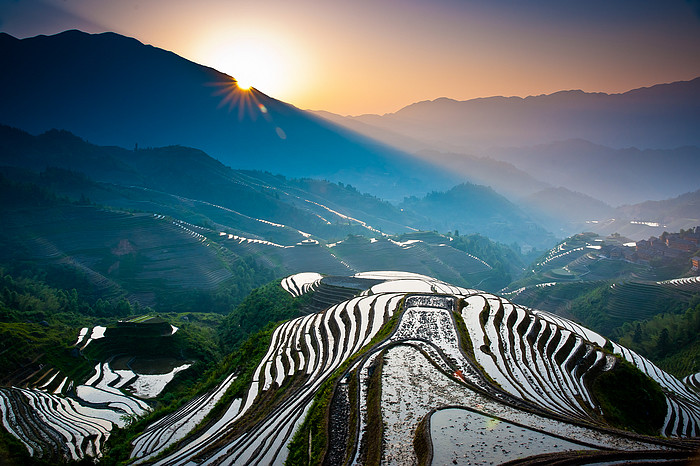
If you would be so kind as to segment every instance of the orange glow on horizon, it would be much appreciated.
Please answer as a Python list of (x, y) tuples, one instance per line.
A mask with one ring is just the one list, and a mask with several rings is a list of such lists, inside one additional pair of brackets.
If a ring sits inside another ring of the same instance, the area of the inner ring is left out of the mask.
[(249, 87), (302, 109), (324, 110), (343, 115), (394, 112), (412, 103), (444, 97), (460, 100), (494, 96), (529, 96), (574, 89), (590, 92), (618, 93), (655, 84), (694, 79), (700, 75), (700, 63), (697, 52), (700, 42), (700, 30), (693, 2), (606, 2), (604, 11), (583, 2), (423, 2), (416, 0), (401, 2), (284, 1), (246, 2), (235, 0), (208, 0), (201, 5), (182, 1), (97, 2), (90, 0), (43, 0), (39, 2), (0, 2), (3, 31), (19, 38), (77, 29), (93, 33), (112, 31), (164, 49), (234, 77), (242, 89)]
[(284, 101), (291, 102), (297, 101), (300, 93), (312, 86), (313, 80), (310, 76), (311, 69), (306, 58), (306, 49), (277, 28), (268, 25), (255, 27), (250, 26), (230, 30), (222, 29), (197, 37), (195, 50), (200, 63), (210, 66), (234, 78), (241, 90), (255, 89), (265, 94)]

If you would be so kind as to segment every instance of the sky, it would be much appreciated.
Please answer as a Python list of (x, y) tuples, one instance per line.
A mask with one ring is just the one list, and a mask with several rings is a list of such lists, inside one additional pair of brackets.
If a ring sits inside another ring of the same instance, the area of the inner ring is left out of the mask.
[(199, 0), (0, 0), (0, 31), (22, 38), (77, 29), (93, 33), (112, 31), (170, 51), (201, 64), (211, 66), (271, 96), (305, 109), (324, 110), (343, 115), (391, 113), (411, 103), (445, 97), (461, 100), (498, 95), (522, 97), (572, 89), (613, 93), (663, 83), (700, 77), (700, 0), (489, 0)]

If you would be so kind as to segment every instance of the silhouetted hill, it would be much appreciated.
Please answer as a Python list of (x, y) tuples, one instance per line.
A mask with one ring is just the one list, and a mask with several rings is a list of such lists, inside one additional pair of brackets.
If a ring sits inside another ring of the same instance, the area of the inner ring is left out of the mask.
[[(700, 167), (700, 77), (691, 81), (663, 84), (619, 94), (589, 93), (578, 91), (563, 91), (548, 95), (525, 97), (493, 97), (460, 101), (444, 98), (416, 103), (390, 114), (345, 117), (319, 112), (324, 117), (403, 149), (425, 155), (428, 148), (433, 150), (426, 159), (451, 169), (473, 182), (489, 185), (512, 198), (526, 196), (548, 186), (562, 187), (583, 193), (612, 205), (673, 197), (698, 188), (694, 175)], [(526, 179), (514, 175), (524, 172), (540, 185), (528, 191)], [(492, 163), (489, 158), (509, 163), (517, 168)]]
[(578, 192), (561, 187), (544, 189), (522, 199), (520, 204), (527, 206), (526, 210), (544, 226), (554, 232), (559, 236), (566, 236), (577, 232), (590, 230), (590, 226), (586, 222), (608, 219), (614, 216), (614, 209), (610, 206), (599, 200)]
[(546, 187), (561, 187), (580, 192), (613, 205), (669, 198), (697, 189), (698, 183), (693, 174), (700, 170), (700, 136), (696, 128), (700, 127), (700, 78), (690, 81), (659, 85), (618, 94), (590, 93), (579, 91), (563, 91), (548, 95), (525, 97), (493, 97), (460, 101), (445, 98), (415, 103), (391, 114), (342, 117), (324, 112), (316, 112), (323, 117), (407, 151), (415, 152), (425, 159), (461, 174), (471, 182), (488, 185), (513, 199), (526, 197)]
[[(290, 179), (265, 172), (232, 169), (213, 159), (200, 150), (179, 146), (133, 150), (91, 144), (66, 131), (53, 130), (38, 136), (32, 136), (20, 130), (0, 125), (0, 165), (42, 173), (44, 183), (52, 175), (46, 172), (58, 168), (65, 171), (55, 175), (55, 188), (60, 194), (67, 193), (77, 199), (84, 195), (93, 201), (112, 206), (172, 214), (185, 219), (206, 215), (213, 222), (237, 228), (236, 234), (284, 244), (295, 243), (305, 239), (301, 231), (331, 242), (352, 233), (377, 237), (380, 233), (399, 234), (419, 229), (445, 231), (458, 229), (465, 233), (479, 233), (498, 241), (533, 245), (539, 249), (551, 246), (555, 239), (515, 205), (489, 187), (467, 183), (455, 187), (446, 192), (435, 191), (423, 198), (409, 197), (398, 207), (368, 194), (363, 194), (354, 186), (313, 179)], [(65, 170), (86, 175), (99, 183), (77, 188), (73, 176)]]
[[(674, 198), (658, 201), (648, 201), (634, 205), (627, 205), (619, 207), (616, 211), (631, 218), (645, 218), (649, 219), (654, 218), (662, 222), (668, 222), (675, 218), (697, 218), (700, 223), (700, 189)], [(677, 231), (677, 229), (672, 229), (671, 231)]]
[(422, 158), (430, 160), (464, 176), (470, 183), (489, 186), (499, 193), (506, 196), (511, 200), (515, 200), (525, 197), (543, 189), (550, 187), (550, 183), (543, 181), (529, 172), (507, 161), (495, 160), (491, 158), (450, 152), (443, 153), (432, 150), (427, 150), (416, 153)]
[(455, 146), (468, 148), (511, 145), (515, 146), (545, 143), (556, 140), (579, 138), (614, 147), (674, 147), (700, 144), (700, 136), (696, 130), (700, 121), (700, 78), (642, 88), (619, 94), (589, 93), (578, 90), (562, 91), (547, 95), (521, 97), (491, 97), (460, 101), (444, 98), (412, 104), (392, 114), (359, 116), (353, 119), (425, 141), (445, 144), (437, 147), (452, 151)]
[(73, 30), (51, 36), (41, 36), (20, 40), (6, 34), (0, 34), (0, 60), (3, 70), (0, 80), (0, 122), (35, 133), (57, 128), (69, 130), (95, 143), (128, 147), (156, 147), (176, 144), (200, 148), (233, 168), (266, 170), (296, 177), (305, 176), (342, 180), (387, 198), (399, 199), (404, 195), (449, 186), (457, 178), (406, 154), (326, 121), (254, 90), (242, 91), (236, 87), (234, 79), (213, 69), (193, 63), (174, 54), (113, 33), (89, 34)]

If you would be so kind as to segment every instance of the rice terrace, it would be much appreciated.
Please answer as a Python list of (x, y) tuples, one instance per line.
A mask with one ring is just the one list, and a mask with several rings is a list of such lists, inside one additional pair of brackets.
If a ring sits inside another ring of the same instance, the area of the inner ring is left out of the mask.
[[(689, 456), (693, 443), (683, 439), (697, 436), (700, 425), (700, 400), (697, 392), (643, 357), (571, 321), (546, 312), (525, 308), (492, 294), (454, 286), (422, 275), (396, 272), (370, 272), (353, 275), (353, 282), (373, 284), (352, 298), (315, 313), (287, 321), (267, 334), (268, 347), (251, 373), (229, 374), (219, 384), (148, 427), (132, 441), (131, 459), (137, 464), (187, 464), (191, 461), (221, 464), (262, 464), (287, 462), (328, 462), (332, 464), (399, 463), (426, 463), (435, 455), (478, 460), (485, 453), (499, 463), (537, 455), (540, 465), (577, 452), (589, 458), (653, 459), (660, 455), (682, 458)], [(118, 389), (129, 385), (140, 399), (158, 394), (138, 392), (139, 373), (112, 369), (109, 362), (97, 366), (91, 378), (75, 388), (76, 399), (62, 397), (66, 379), (53, 389), (55, 377), (40, 377), (26, 389), (2, 389), (4, 426), (36, 453), (68, 445), (71, 458), (97, 454), (113, 426), (123, 427), (125, 415), (142, 415), (151, 408), (134, 396), (126, 396)], [(302, 273), (284, 279), (279, 285), (296, 298), (325, 285), (320, 274)], [(209, 415), (222, 394), (239, 378), (245, 378), (242, 390), (215, 416)], [(105, 329), (97, 327), (77, 337), (82, 350), (105, 337)], [(466, 448), (465, 439), (448, 433), (462, 423), (480, 449)], [(644, 424), (632, 423), (639, 408), (646, 411)], [(134, 319), (126, 324), (147, 324), (151, 319)], [(186, 365), (158, 377), (170, 377)], [(202, 419), (204, 428), (194, 429)]]
[(200, 0), (173, 1), (0, 0), (0, 466), (205, 466), (700, 465), (700, 4), (697, 0), (556, 2), (405, 0), (398, 2)]

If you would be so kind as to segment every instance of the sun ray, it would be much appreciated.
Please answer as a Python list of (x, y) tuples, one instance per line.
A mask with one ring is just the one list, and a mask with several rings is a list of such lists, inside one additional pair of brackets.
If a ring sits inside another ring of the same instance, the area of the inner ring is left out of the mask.
[(287, 137), (286, 132), (274, 122), (273, 118), (268, 109), (258, 98), (258, 92), (255, 88), (251, 87), (247, 89), (240, 86), (237, 80), (233, 78), (226, 79), (228, 80), (210, 83), (209, 85), (217, 89), (211, 95), (222, 96), (217, 108), (228, 107), (228, 112), (237, 111), (237, 116), (239, 121), (249, 118), (254, 121), (261, 117), (270, 124), (274, 132), (280, 139), (285, 140)]

